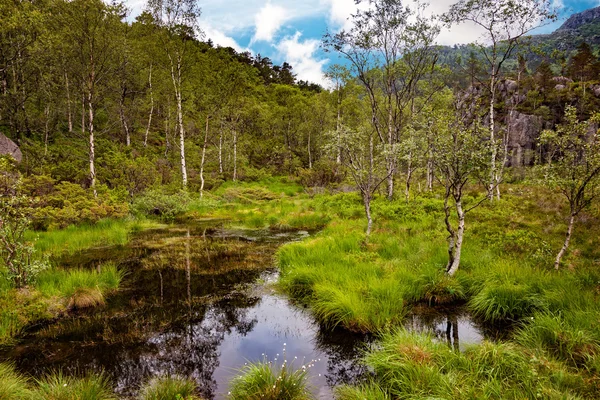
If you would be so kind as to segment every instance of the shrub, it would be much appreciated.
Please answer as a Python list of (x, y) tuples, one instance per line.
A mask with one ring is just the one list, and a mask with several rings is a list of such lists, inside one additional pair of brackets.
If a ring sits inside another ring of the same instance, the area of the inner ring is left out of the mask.
[(134, 213), (149, 216), (156, 216), (165, 220), (172, 220), (177, 216), (185, 212), (190, 201), (191, 200), (188, 193), (183, 191), (172, 194), (167, 194), (159, 190), (154, 189), (145, 192), (143, 195), (135, 199), (132, 208)]

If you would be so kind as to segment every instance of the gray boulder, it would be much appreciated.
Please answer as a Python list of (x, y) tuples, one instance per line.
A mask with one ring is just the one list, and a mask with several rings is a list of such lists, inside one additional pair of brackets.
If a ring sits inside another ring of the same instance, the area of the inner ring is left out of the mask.
[(17, 162), (22, 162), (22, 153), (20, 149), (14, 142), (0, 132), (0, 155), (9, 155), (13, 157)]

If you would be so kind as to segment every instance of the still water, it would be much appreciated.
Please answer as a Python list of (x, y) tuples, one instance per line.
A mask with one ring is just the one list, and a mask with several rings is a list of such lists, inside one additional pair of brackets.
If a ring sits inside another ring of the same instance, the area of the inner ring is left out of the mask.
[[(139, 233), (128, 246), (94, 249), (59, 261), (67, 267), (100, 268), (107, 262), (113, 262), (128, 272), (121, 291), (109, 298), (105, 308), (77, 313), (53, 323), (31, 327), (25, 332), (19, 345), (0, 353), (0, 360), (11, 359), (21, 371), (36, 376), (58, 368), (69, 374), (103, 370), (109, 375), (119, 395), (124, 398), (134, 397), (142, 383), (156, 375), (175, 374), (194, 377), (205, 399), (226, 399), (230, 381), (246, 363), (265, 359), (279, 363), (285, 360), (298, 368), (309, 364), (310, 386), (318, 399), (332, 399), (334, 385), (355, 382), (365, 377), (369, 372), (360, 362), (361, 353), (372, 344), (373, 338), (340, 330), (332, 332), (321, 328), (307, 310), (274, 291), (272, 283), (278, 278), (273, 259), (277, 247), (284, 243), (308, 237), (308, 232), (276, 232), (265, 230), (223, 229), (212, 223), (166, 228)], [(433, 332), (439, 339), (458, 349), (483, 339), (485, 332), (460, 310), (445, 311), (419, 307), (406, 320), (407, 329)]]

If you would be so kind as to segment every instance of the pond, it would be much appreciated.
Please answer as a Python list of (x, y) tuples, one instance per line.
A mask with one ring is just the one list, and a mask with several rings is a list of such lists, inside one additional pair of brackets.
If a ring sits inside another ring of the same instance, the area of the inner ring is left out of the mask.
[[(266, 230), (224, 229), (214, 221), (190, 226), (169, 227), (138, 233), (128, 246), (94, 249), (61, 260), (61, 264), (70, 267), (101, 268), (103, 263), (111, 261), (127, 271), (122, 290), (109, 298), (105, 307), (91, 311), (82, 311), (43, 326), (32, 327), (24, 333), (19, 344), (0, 354), (0, 359), (13, 361), (19, 370), (34, 376), (59, 368), (66, 374), (105, 370), (122, 398), (134, 397), (142, 384), (154, 375), (176, 374), (195, 378), (205, 399), (226, 399), (230, 381), (246, 363), (265, 359), (279, 363), (286, 359), (297, 367), (309, 365), (310, 385), (317, 398), (331, 399), (334, 385), (356, 382), (368, 373), (360, 361), (361, 353), (373, 342), (371, 337), (338, 330), (332, 332), (319, 326), (307, 310), (274, 291), (272, 283), (277, 280), (274, 257), (277, 246), (309, 236), (308, 231), (278, 232)], [(406, 320), (407, 328), (421, 331), (428, 330), (455, 348), (462, 349), (468, 344), (480, 342), (487, 333), (473, 322), (463, 310), (435, 310), (420, 306)]]

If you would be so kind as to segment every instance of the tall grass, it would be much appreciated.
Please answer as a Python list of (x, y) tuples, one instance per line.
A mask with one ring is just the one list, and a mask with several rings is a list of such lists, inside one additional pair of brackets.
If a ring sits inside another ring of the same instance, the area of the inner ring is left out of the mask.
[(342, 388), (339, 393), (342, 399), (358, 399), (360, 394), (365, 394), (363, 398), (403, 398), (414, 399), (429, 398), (462, 399), (478, 398), (493, 399), (577, 398), (587, 390), (582, 386), (575, 386), (572, 381), (583, 383), (559, 365), (553, 365), (546, 359), (531, 358), (523, 348), (511, 343), (496, 343), (486, 342), (469, 348), (463, 353), (453, 351), (443, 343), (435, 341), (430, 336), (401, 330), (396, 330), (384, 334), (378, 346), (365, 357), (365, 362), (374, 372), (375, 382), (352, 388)]
[(64, 229), (44, 232), (28, 232), (27, 235), (28, 240), (35, 240), (35, 249), (44, 254), (50, 254), (57, 256), (64, 254), (71, 254), (89, 248), (94, 247), (116, 245), (122, 245), (128, 242), (130, 232), (139, 230), (156, 225), (152, 222), (147, 220), (119, 219), (105, 219), (93, 224), (86, 224), (74, 226), (70, 226)]
[(34, 398), (33, 393), (29, 387), (30, 382), (21, 375), (17, 373), (11, 364), (0, 363), (0, 399), (5, 400), (30, 400)]
[(234, 400), (308, 400), (314, 398), (308, 389), (306, 380), (307, 378), (307, 369), (304, 367), (299, 369), (295, 369), (285, 362), (279, 366), (266, 361), (247, 364), (240, 370), (241, 375), (233, 379), (230, 384), (229, 399)]
[(201, 398), (195, 395), (196, 389), (196, 384), (194, 380), (176, 376), (163, 376), (153, 378), (142, 387), (138, 396), (140, 400), (198, 400)]
[(74, 269), (67, 270), (57, 269), (53, 269), (46, 271), (40, 275), (36, 286), (42, 295), (49, 297), (57, 297), (66, 300), (68, 308), (83, 308), (96, 306), (104, 304), (104, 296), (111, 291), (117, 290), (124, 276), (124, 272), (116, 267), (114, 263), (105, 263), (96, 270)]
[(108, 379), (104, 374), (92, 374), (79, 378), (65, 375), (60, 371), (44, 377), (37, 381), (39, 396), (36, 398), (47, 400), (116, 400), (117, 398), (114, 394)]

